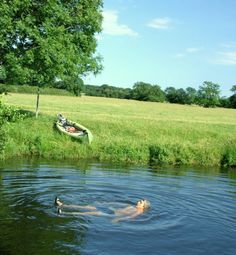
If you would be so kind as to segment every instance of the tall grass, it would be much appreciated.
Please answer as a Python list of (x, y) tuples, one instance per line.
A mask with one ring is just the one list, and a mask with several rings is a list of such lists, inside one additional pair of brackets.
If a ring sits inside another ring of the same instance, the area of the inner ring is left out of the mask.
[[(40, 101), (40, 108), (41, 114), (38, 119), (30, 118), (7, 126), (7, 130), (10, 135), (5, 151), (7, 157), (26, 155), (34, 155), (49, 158), (74, 158), (78, 159), (87, 158), (93, 158), (112, 161), (145, 164), (149, 163), (158, 164), (214, 165), (233, 165), (236, 157), (236, 150), (232, 149), (236, 141), (236, 126), (235, 109), (207, 109), (195, 106), (187, 106), (162, 103), (156, 103), (93, 97), (82, 97), (54, 96), (42, 95)], [(53, 123), (58, 112), (73, 120), (78, 122), (89, 128), (95, 137), (92, 145), (82, 145), (59, 133), (53, 127)], [(4, 98), (6, 103), (18, 106), (25, 110), (34, 111), (36, 96), (23, 94), (13, 94)]]

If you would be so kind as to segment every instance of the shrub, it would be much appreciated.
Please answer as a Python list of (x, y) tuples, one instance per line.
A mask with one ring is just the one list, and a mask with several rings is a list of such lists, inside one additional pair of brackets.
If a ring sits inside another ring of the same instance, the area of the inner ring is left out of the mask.
[(36, 136), (32, 141), (29, 141), (28, 146), (30, 155), (40, 156), (42, 151), (42, 143), (41, 138), (40, 136)]
[(6, 133), (3, 127), (4, 122), (0, 117), (0, 158), (4, 157), (3, 156), (4, 151), (7, 139)]
[(0, 101), (0, 119), (1, 119), (7, 122), (15, 122), (17, 121), (25, 118), (26, 114), (24, 114), (18, 109), (14, 107), (5, 105)]
[(231, 144), (227, 146), (225, 151), (222, 157), (221, 164), (223, 166), (225, 166), (236, 167), (236, 146), (235, 144)]
[(8, 139), (8, 135), (5, 128), (5, 124), (9, 122), (16, 122), (16, 121), (24, 119), (26, 115), (27, 114), (23, 113), (16, 108), (11, 106), (4, 105), (0, 99), (0, 158), (3, 158), (5, 147), (6, 143)]
[(192, 148), (185, 147), (175, 144), (167, 144), (165, 145), (153, 145), (149, 147), (149, 153), (150, 157), (149, 160), (151, 164), (157, 164), (159, 165), (164, 164), (181, 165), (188, 164), (192, 164), (195, 160), (195, 156), (191, 149)]

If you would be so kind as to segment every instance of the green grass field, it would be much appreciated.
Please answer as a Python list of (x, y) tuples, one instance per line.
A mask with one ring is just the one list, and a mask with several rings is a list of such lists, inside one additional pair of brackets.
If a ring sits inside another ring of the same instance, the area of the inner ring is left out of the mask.
[[(10, 157), (26, 155), (36, 155), (47, 158), (67, 158), (80, 159), (84, 158), (141, 164), (153, 163), (158, 164), (213, 165), (227, 164), (232, 165), (236, 164), (236, 110), (219, 108), (211, 109), (202, 108), (197, 106), (188, 106), (163, 103), (156, 103), (93, 97), (85, 97), (55, 96), (41, 95), (40, 100), (40, 115), (38, 119), (32, 117), (16, 123), (9, 124), (7, 128), (10, 136), (6, 149), (6, 157)], [(94, 142), (89, 146), (80, 144), (59, 133), (53, 129), (53, 122), (59, 112), (68, 118), (78, 122), (90, 129), (94, 136)], [(18, 107), (25, 110), (34, 111), (35, 107), (36, 95), (24, 94), (11, 94), (3, 98), (4, 102)]]

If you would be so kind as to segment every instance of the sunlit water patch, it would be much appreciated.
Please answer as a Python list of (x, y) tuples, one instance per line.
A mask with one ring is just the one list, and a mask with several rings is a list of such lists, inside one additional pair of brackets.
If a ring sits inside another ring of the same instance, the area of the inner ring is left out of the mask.
[[(43, 162), (44, 161), (32, 162), (9, 162), (1, 165), (0, 176), (0, 255), (67, 254), (130, 254), (235, 254), (236, 246), (236, 170), (169, 168), (161, 169), (117, 166), (106, 164), (85, 163)], [(129, 205), (134, 205), (141, 198), (148, 199), (151, 203), (151, 208), (141, 215), (128, 221), (114, 222), (114, 216), (109, 208), (114, 207), (120, 208)], [(93, 205), (106, 214), (105, 216), (85, 216), (73, 214), (70, 210), (58, 215), (57, 211), (53, 204), (56, 195), (67, 204), (82, 205)]]

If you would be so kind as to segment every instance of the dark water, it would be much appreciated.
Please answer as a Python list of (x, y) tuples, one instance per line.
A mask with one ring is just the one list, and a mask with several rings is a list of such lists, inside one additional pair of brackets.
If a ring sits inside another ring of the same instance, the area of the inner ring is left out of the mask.
[[(75, 164), (62, 162), (52, 163), (22, 161), (24, 162), (10, 162), (0, 165), (0, 255), (26, 255), (43, 254), (47, 255), (98, 254), (129, 254), (221, 254), (236, 254), (236, 170), (172, 168), (159, 169), (130, 167), (121, 167), (105, 164), (79, 163)], [(109, 202), (122, 206), (126, 204), (133, 204), (140, 198), (147, 198), (151, 203), (151, 209), (137, 218), (124, 222), (113, 223), (111, 217), (100, 216), (58, 215), (52, 201), (57, 194), (64, 202), (74, 204), (92, 204), (105, 211)]]

